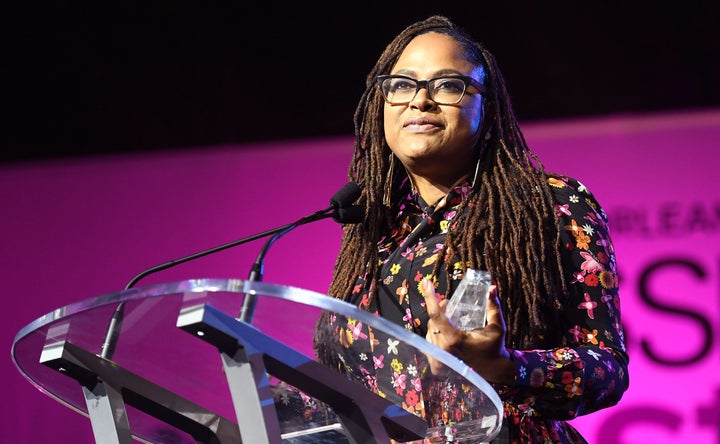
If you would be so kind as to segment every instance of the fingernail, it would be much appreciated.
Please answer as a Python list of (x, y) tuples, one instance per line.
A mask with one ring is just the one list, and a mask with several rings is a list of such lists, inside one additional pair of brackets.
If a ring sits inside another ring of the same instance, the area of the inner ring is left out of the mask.
[(422, 278), (421, 280), (421, 284), (423, 291), (424, 295), (427, 290), (430, 290), (430, 285), (432, 285), (432, 283), (426, 278)]

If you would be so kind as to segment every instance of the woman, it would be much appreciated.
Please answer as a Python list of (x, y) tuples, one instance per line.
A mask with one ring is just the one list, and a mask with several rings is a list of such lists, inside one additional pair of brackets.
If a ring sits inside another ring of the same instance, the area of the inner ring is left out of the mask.
[[(576, 179), (545, 172), (540, 161), (528, 147), (515, 119), (502, 76), (491, 54), (446, 17), (435, 16), (408, 26), (389, 44), (370, 73), (355, 116), (356, 142), (348, 178), (364, 187), (359, 202), (367, 209), (362, 224), (344, 226), (344, 235), (329, 294), (405, 327), (464, 361), (496, 388), (504, 404), (503, 429), (494, 442), (583, 443), (583, 437), (565, 421), (617, 404), (628, 385), (627, 358), (620, 318), (616, 264), (604, 213), (592, 194)], [(488, 300), (487, 327), (465, 332), (456, 328), (444, 314), (444, 308), (467, 268), (491, 271), (495, 287)], [(399, 360), (387, 374), (369, 362), (347, 360), (335, 345), (348, 326), (330, 315), (321, 318), (315, 342), (319, 360), (359, 379), (372, 372), (372, 388), (383, 387), (383, 378), (396, 378), (412, 366)], [(360, 346), (368, 335), (356, 335), (346, 349)], [(422, 413), (426, 400), (420, 399), (408, 409)]]

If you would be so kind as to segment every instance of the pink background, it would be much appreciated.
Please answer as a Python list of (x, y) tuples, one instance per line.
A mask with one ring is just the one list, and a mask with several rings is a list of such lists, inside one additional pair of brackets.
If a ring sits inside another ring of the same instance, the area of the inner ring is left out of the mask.
[[(6, 358), (0, 362), (0, 375), (4, 384), (3, 413), (0, 417), (0, 442), (44, 443), (49, 442), (93, 442), (90, 421), (38, 391), (14, 366), (9, 354), (14, 337), (23, 327), (52, 310), (84, 299), (121, 290), (136, 273), (157, 264), (288, 223), (328, 206), (330, 196), (346, 182), (346, 167), (352, 151), (352, 136), (326, 139), (288, 141), (241, 146), (193, 147), (164, 152), (0, 165), (1, 215), (0, 269), (4, 306), (0, 331)], [(691, 112), (644, 115), (621, 115), (572, 121), (526, 123), (523, 127), (528, 141), (550, 169), (579, 178), (598, 198), (609, 215), (620, 270), (623, 316), (630, 356), (630, 389), (617, 407), (573, 421), (592, 443), (633, 443), (720, 442), (720, 377), (717, 371), (720, 293), (720, 193), (717, 179), (720, 144), (720, 109)], [(326, 220), (298, 228), (275, 243), (265, 259), (265, 282), (296, 286), (324, 293), (329, 283), (340, 236), (340, 227), (333, 220)], [(245, 279), (263, 241), (256, 241), (146, 277), (138, 285), (206, 277)]]

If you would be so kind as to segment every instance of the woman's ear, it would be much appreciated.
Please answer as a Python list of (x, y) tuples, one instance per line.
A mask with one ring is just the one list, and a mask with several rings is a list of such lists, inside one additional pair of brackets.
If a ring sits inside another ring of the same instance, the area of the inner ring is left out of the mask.
[(492, 137), (492, 131), (493, 127), (491, 118), (485, 118), (485, 116), (484, 116), (482, 124), (481, 135), (482, 139), (486, 142)]
[(483, 140), (488, 141), (492, 136), (493, 123), (495, 118), (495, 116), (490, 110), (492, 102), (491, 100), (484, 100), (483, 103), (482, 117), (481, 132), (481, 136)]

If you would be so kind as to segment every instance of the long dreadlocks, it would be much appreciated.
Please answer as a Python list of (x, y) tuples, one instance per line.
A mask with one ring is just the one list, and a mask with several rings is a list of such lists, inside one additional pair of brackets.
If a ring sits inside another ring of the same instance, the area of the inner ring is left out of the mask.
[[(443, 251), (436, 267), (449, 267), (449, 257), (456, 256), (470, 268), (490, 270), (497, 285), (508, 330), (507, 341), (511, 348), (534, 348), (554, 339), (547, 337), (553, 313), (562, 304), (558, 294), (566, 289), (559, 252), (559, 232), (548, 185), (548, 174), (538, 158), (528, 147), (514, 115), (504, 81), (493, 57), (484, 47), (446, 17), (433, 16), (406, 28), (388, 45), (367, 77), (365, 90), (354, 115), (355, 135), (354, 155), (347, 174), (349, 178), (364, 187), (360, 202), (367, 210), (362, 224), (344, 226), (342, 244), (329, 290), (329, 295), (345, 300), (361, 275), (371, 287), (371, 298), (375, 295), (379, 272), (377, 244), (383, 234), (388, 232), (393, 223), (393, 205), (383, 205), (383, 196), (388, 187), (395, 189), (404, 178), (402, 172), (392, 168), (392, 154), (385, 140), (382, 120), (383, 96), (375, 84), (375, 76), (389, 73), (407, 44), (416, 36), (431, 32), (446, 34), (461, 43), (470, 61), (484, 68), (487, 92), (483, 121), (485, 137), (480, 137), (476, 147), (478, 169), (471, 193), (458, 213), (457, 228), (448, 232)], [(451, 273), (448, 269), (448, 289)]]

